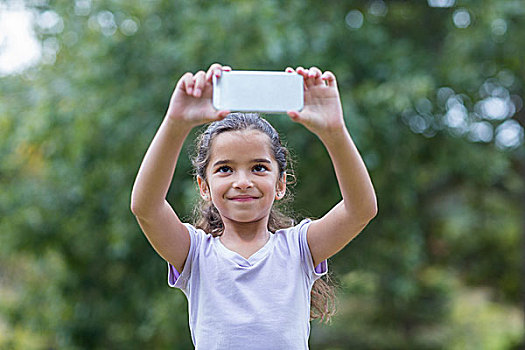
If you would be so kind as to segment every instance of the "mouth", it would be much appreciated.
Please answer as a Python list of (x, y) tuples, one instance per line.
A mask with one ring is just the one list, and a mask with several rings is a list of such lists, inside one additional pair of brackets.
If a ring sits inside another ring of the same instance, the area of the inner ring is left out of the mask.
[(228, 198), (230, 200), (240, 202), (246, 202), (258, 199), (259, 198), (255, 196), (243, 195), (238, 195), (240, 196), (236, 196)]

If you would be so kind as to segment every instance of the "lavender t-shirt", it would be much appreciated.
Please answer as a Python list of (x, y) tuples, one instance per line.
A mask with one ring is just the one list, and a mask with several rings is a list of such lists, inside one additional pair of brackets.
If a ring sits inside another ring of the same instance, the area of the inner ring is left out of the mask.
[(310, 294), (313, 282), (327, 272), (327, 264), (325, 260), (315, 268), (307, 242), (306, 233), (311, 221), (303, 220), (299, 225), (289, 228), (276, 231), (262, 248), (247, 259), (225, 247), (218, 237), (214, 237), (186, 223), (191, 239), (190, 249), (183, 271), (179, 274), (172, 265), (168, 263), (168, 282), (170, 286), (180, 288), (188, 299), (190, 331), (196, 350), (226, 349), (230, 350), (285, 349), (308, 349), (308, 340), (310, 329)]

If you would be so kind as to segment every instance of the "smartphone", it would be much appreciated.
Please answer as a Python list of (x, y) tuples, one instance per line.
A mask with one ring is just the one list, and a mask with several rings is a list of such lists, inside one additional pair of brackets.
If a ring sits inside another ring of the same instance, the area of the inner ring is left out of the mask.
[(223, 71), (220, 77), (213, 76), (213, 96), (212, 100), (214, 108), (218, 110), (276, 113), (281, 113), (292, 110), (297, 111), (302, 110), (304, 102), (303, 77), (296, 73), (265, 71)]

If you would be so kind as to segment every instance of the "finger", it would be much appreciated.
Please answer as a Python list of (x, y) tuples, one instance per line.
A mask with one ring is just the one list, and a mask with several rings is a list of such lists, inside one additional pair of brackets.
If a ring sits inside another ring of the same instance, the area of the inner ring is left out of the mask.
[(231, 111), (222, 110), (220, 111), (215, 111), (215, 112), (210, 114), (209, 116), (205, 118), (205, 123), (207, 123), (221, 120), (225, 118), (230, 112)]
[(214, 74), (217, 78), (221, 77), (223, 71), (229, 72), (233, 70), (232, 69), (230, 66), (222, 66), (221, 69), (217, 69), (214, 71), (212, 77)]
[(179, 88), (187, 94), (190, 95), (192, 94), (194, 86), (193, 78), (193, 74), (189, 72), (187, 72), (180, 78), (179, 83)]
[(299, 121), (300, 116), (299, 113), (300, 112), (294, 111), (288, 111), (287, 114), (292, 120), (296, 122)]
[(333, 87), (337, 87), (337, 83), (335, 75), (330, 71), (326, 71), (322, 74), (321, 79), (322, 79), (326, 82), (328, 86)]
[(290, 73), (295, 73), (295, 70), (293, 68), (289, 67), (288, 66), (285, 70), (285, 72)]
[(201, 97), (206, 81), (206, 74), (204, 71), (200, 71), (195, 74), (195, 75), (193, 79), (194, 83), (194, 87), (193, 96), (196, 97)]
[(304, 82), (304, 86), (305, 90), (306, 90), (314, 85), (314, 83), (315, 79), (310, 78), (309, 74), (310, 74), (309, 70), (301, 66), (296, 69), (296, 72), (302, 76), (303, 76)]
[(308, 71), (308, 76), (311, 83), (316, 85), (323, 84), (323, 80), (321, 79), (322, 73), (320, 69), (316, 67), (311, 67)]
[(211, 83), (213, 75), (214, 76), (218, 77), (217, 78), (221, 76), (222, 71), (232, 71), (232, 68), (229, 66), (223, 66), (218, 63), (214, 63), (216, 64), (212, 64), (206, 73), (206, 81)]
[(308, 70), (301, 66), (298, 66), (295, 71), (300, 75), (303, 77), (304, 83), (304, 90), (306, 91), (311, 85), (308, 81)]
[(217, 116), (219, 120), (224, 119), (229, 113), (230, 115), (230, 111), (226, 110), (221, 110), (223, 111), (218, 111), (216, 115)]
[(211, 70), (211, 69), (206, 72), (205, 81), (211, 83), (212, 81), (213, 76), (217, 77), (217, 78), (221, 76), (221, 69), (219, 69)]
[(298, 66), (300, 67), (297, 67), (296, 72), (301, 75), (306, 79), (308, 76), (308, 71), (304, 68), (302, 66)]
[(222, 69), (223, 68), (221, 64), (217, 63), (215, 63), (211, 65), (206, 73), (206, 81), (211, 81), (213, 75), (217, 73), (218, 73), (220, 77), (220, 73)]

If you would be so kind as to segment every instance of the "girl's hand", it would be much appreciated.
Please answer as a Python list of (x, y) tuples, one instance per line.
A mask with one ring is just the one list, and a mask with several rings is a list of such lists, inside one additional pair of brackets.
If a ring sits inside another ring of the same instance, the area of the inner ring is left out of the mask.
[(168, 109), (167, 116), (170, 120), (185, 124), (191, 127), (222, 119), (228, 115), (229, 111), (217, 111), (212, 104), (212, 92), (213, 88), (212, 81), (213, 76), (220, 77), (223, 71), (231, 71), (230, 67), (215, 63), (209, 67), (208, 72), (200, 71), (195, 74), (188, 72), (183, 75), (179, 80), (172, 95)]
[(328, 71), (323, 73), (316, 67), (311, 67), (309, 70), (302, 67), (295, 69), (289, 67), (285, 71), (291, 73), (295, 72), (304, 77), (304, 106), (302, 112), (294, 111), (288, 111), (287, 113), (293, 121), (301, 123), (312, 132), (321, 137), (339, 131), (343, 130), (345, 126), (341, 103), (336, 80), (334, 74)]

